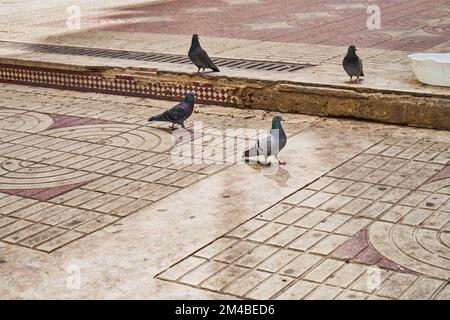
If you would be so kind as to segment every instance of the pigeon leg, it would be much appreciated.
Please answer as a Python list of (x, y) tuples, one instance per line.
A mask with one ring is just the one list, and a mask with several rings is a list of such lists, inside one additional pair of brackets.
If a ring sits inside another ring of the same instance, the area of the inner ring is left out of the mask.
[(350, 80), (348, 81), (345, 82), (347, 83), (353, 83), (352, 76), (350, 76)]
[(203, 74), (205, 72), (205, 68), (203, 68)]
[(182, 128), (187, 131), (191, 133), (192, 134), (194, 134), (194, 131), (190, 129), (186, 129), (185, 124), (184, 126), (184, 122), (182, 122), (181, 125)]
[(171, 128), (173, 131), (175, 128), (175, 124), (173, 122)]
[(200, 69), (202, 68), (198, 67), (198, 69), (197, 73), (200, 73)]
[(286, 165), (286, 161), (281, 161), (278, 157), (278, 155), (276, 155), (276, 159), (277, 159), (279, 165)]

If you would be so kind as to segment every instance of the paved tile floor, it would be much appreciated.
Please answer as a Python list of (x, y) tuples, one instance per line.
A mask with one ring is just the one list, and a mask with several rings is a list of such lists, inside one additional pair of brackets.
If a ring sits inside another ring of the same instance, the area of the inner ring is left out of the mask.
[[(289, 143), (281, 155), (289, 164), (285, 167), (239, 163), (237, 154), (270, 125), (271, 113), (200, 105), (187, 124), (194, 134), (173, 138), (166, 124), (147, 124), (147, 118), (169, 106), (174, 102), (8, 85), (0, 86), (0, 298), (60, 297), (85, 298), (125, 297), (154, 298), (328, 299), (450, 299), (450, 166), (450, 136), (448, 132), (289, 114), (285, 114)], [(80, 269), (81, 283), (76, 291), (68, 285), (68, 265)], [(226, 129), (235, 129), (234, 134), (222, 136)], [(180, 152), (194, 149), (192, 155)]]
[[(3, 23), (6, 29), (13, 29), (18, 35), (27, 29), (36, 34), (48, 28), (53, 28), (56, 35), (69, 31), (67, 23), (74, 11), (70, 9), (70, 5), (77, 5), (81, 14), (81, 28), (66, 35), (84, 38), (86, 32), (99, 31), (114, 31), (117, 39), (126, 34), (139, 33), (173, 35), (191, 35), (198, 32), (210, 37), (286, 43), (320, 44), (334, 46), (340, 46), (355, 42), (362, 47), (404, 51), (422, 51), (443, 45), (449, 47), (449, 4), (447, 0), (413, 1), (398, 1), (380, 0), (375, 3), (368, 1), (351, 1), (323, 0), (318, 1), (266, 0), (177, 0), (155, 1), (121, 0), (106, 1), (102, 0), (73, 2), (69, 0), (59, 1), (50, 0), (45, 3), (30, 3), (30, 1), (3, 1), (5, 19)], [(380, 21), (379, 28), (369, 28), (371, 17), (376, 10), (380, 10)]]
[[(161, 274), (160, 278), (254, 299), (289, 298), (331, 299), (336, 298), (388, 298), (425, 299), (433, 297), (444, 287), (449, 278), (449, 262), (450, 200), (448, 166), (450, 162), (449, 142), (434, 141), (432, 137), (395, 135), (386, 138), (270, 208), (239, 226)], [(381, 269), (379, 286), (367, 287), (367, 276), (375, 266)]]
[[(281, 155), (289, 164), (285, 167), (239, 163), (239, 152), (269, 127), (273, 113), (199, 105), (187, 125), (193, 132), (173, 135), (166, 124), (147, 124), (147, 118), (171, 106), (172, 102), (0, 84), (0, 298), (74, 298), (303, 299), (450, 299), (450, 133), (370, 123), (285, 114), (289, 143)], [(72, 0), (38, 2), (5, 0), (1, 5), (0, 40), (33, 42), (179, 54), (186, 54), (192, 32), (203, 34), (202, 43), (212, 56), (316, 64), (320, 65), (289, 76), (290, 81), (336, 85), (345, 81), (340, 64), (347, 45), (356, 42), (364, 59), (367, 79), (362, 86), (448, 95), (448, 89), (423, 86), (415, 81), (406, 54), (415, 51), (449, 51), (449, 1), (377, 1), (381, 9), (381, 30), (367, 30), (367, 4), (359, 1), (283, 1), (261, 0), (181, 1), (100, 0), (78, 1), (81, 11), (81, 29), (70, 29), (66, 23), (75, 10)], [(191, 66), (141, 63), (111, 59), (103, 61), (81, 57), (18, 52), (0, 48), (0, 56), (65, 63), (149, 67), (192, 73)], [(254, 77), (286, 80), (285, 75), (260, 74)], [(243, 72), (224, 69), (222, 74), (243, 77)], [(193, 23), (183, 23), (194, 16)]]

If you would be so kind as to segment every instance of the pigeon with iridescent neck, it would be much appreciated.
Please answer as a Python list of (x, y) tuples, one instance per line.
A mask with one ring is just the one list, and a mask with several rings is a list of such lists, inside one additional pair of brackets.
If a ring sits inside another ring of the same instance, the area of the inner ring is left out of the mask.
[(271, 165), (267, 161), (267, 157), (274, 156), (280, 165), (286, 164), (286, 162), (279, 160), (278, 155), (280, 151), (284, 148), (287, 142), (287, 137), (282, 127), (281, 123), (282, 119), (281, 115), (275, 115), (272, 120), (272, 127), (269, 135), (263, 138), (258, 140), (254, 146), (244, 152), (243, 158), (257, 157), (261, 155), (264, 156), (266, 164)]
[(207, 68), (213, 70), (214, 72), (218, 72), (220, 71), (216, 65), (213, 62), (208, 55), (205, 50), (202, 49), (199, 42), (199, 38), (198, 34), (193, 34), (192, 39), (191, 46), (189, 50), (188, 55), (193, 64), (198, 68), (198, 74), (200, 71), (202, 68), (204, 73), (206, 67)]
[[(360, 80), (360, 76), (364, 76), (362, 60), (356, 53), (357, 49), (354, 45), (351, 45), (348, 49), (347, 55), (344, 57), (343, 62), (343, 67), (346, 72), (350, 77), (350, 79), (349, 83), (358, 83)], [(357, 77), (357, 78), (356, 82), (352, 80), (353, 77)]]
[(172, 123), (172, 129), (174, 129), (174, 125), (177, 124), (181, 125), (182, 128), (185, 128), (184, 121), (190, 117), (193, 112), (194, 107), (195, 93), (189, 93), (182, 102), (174, 106), (170, 109), (162, 113), (152, 117), (147, 121), (151, 122), (156, 121), (168, 122)]

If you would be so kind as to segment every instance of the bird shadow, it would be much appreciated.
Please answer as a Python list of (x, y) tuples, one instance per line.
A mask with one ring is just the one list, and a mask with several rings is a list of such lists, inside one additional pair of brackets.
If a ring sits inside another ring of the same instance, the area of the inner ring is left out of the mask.
[(161, 131), (162, 131), (171, 135), (173, 140), (173, 147), (177, 147), (181, 145), (190, 143), (197, 139), (198, 139), (204, 136), (203, 132), (196, 132), (190, 129), (184, 129), (180, 127), (175, 127), (174, 129), (170, 128), (162, 127), (154, 127), (154, 129)]
[(354, 80), (350, 81), (350, 80), (345, 81), (346, 84), (352, 84), (356, 85), (361, 84), (364, 82), (364, 79), (360, 79), (358, 82), (358, 80)]
[(193, 73), (199, 75), (204, 74), (208, 74), (219, 73), (216, 71), (212, 71), (212, 70), (210, 71), (196, 72)]
[(257, 161), (247, 158), (245, 158), (244, 161), (248, 166), (253, 167), (259, 166), (264, 167), (271, 167), (272, 164), (269, 161), (268, 163), (262, 162), (259, 160), (255, 160)]
[(178, 128), (175, 128), (175, 129), (160, 127), (153, 127), (153, 129), (154, 129), (165, 132), (171, 134)]
[[(273, 166), (270, 164), (260, 162), (259, 160), (255, 162), (255, 161), (251, 162), (246, 160), (245, 164), (257, 172), (257, 173), (261, 174), (266, 178), (276, 182), (279, 187), (286, 187), (288, 186), (287, 182), (290, 177), (289, 171), (280, 166)], [(264, 168), (274, 168), (274, 170), (268, 170)]]

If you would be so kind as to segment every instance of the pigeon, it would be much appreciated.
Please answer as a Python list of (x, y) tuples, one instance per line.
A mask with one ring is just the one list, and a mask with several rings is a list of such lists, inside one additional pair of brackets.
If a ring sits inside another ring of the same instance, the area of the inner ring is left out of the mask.
[(158, 115), (152, 117), (147, 121), (151, 122), (154, 121), (171, 122), (172, 124), (171, 129), (174, 129), (174, 125), (177, 124), (181, 125), (181, 127), (185, 129), (184, 121), (188, 119), (191, 115), (193, 111), (194, 107), (195, 94), (191, 92), (185, 98), (182, 102), (176, 105), (162, 113)]
[(274, 115), (272, 122), (272, 127), (269, 135), (263, 138), (258, 140), (254, 146), (247, 150), (243, 154), (243, 158), (253, 157), (262, 155), (265, 159), (265, 163), (270, 165), (271, 162), (267, 163), (267, 158), (273, 155), (277, 160), (279, 165), (283, 165), (287, 163), (278, 159), (278, 154), (285, 146), (287, 142), (287, 137), (282, 127), (281, 123), (282, 119), (281, 115)]
[(343, 67), (346, 72), (350, 77), (350, 79), (349, 83), (353, 83), (355, 82), (351, 80), (354, 76), (357, 77), (356, 83), (360, 81), (360, 76), (364, 76), (363, 69), (362, 59), (358, 57), (356, 53), (357, 49), (354, 45), (351, 45), (348, 49), (347, 55), (344, 57), (343, 62)]
[(202, 68), (204, 73), (205, 69), (206, 68), (212, 69), (215, 73), (220, 71), (218, 68), (212, 61), (206, 52), (201, 47), (199, 42), (199, 38), (198, 34), (194, 34), (192, 37), (192, 41), (191, 46), (189, 50), (188, 55), (193, 64), (198, 67), (198, 74), (200, 71)]

